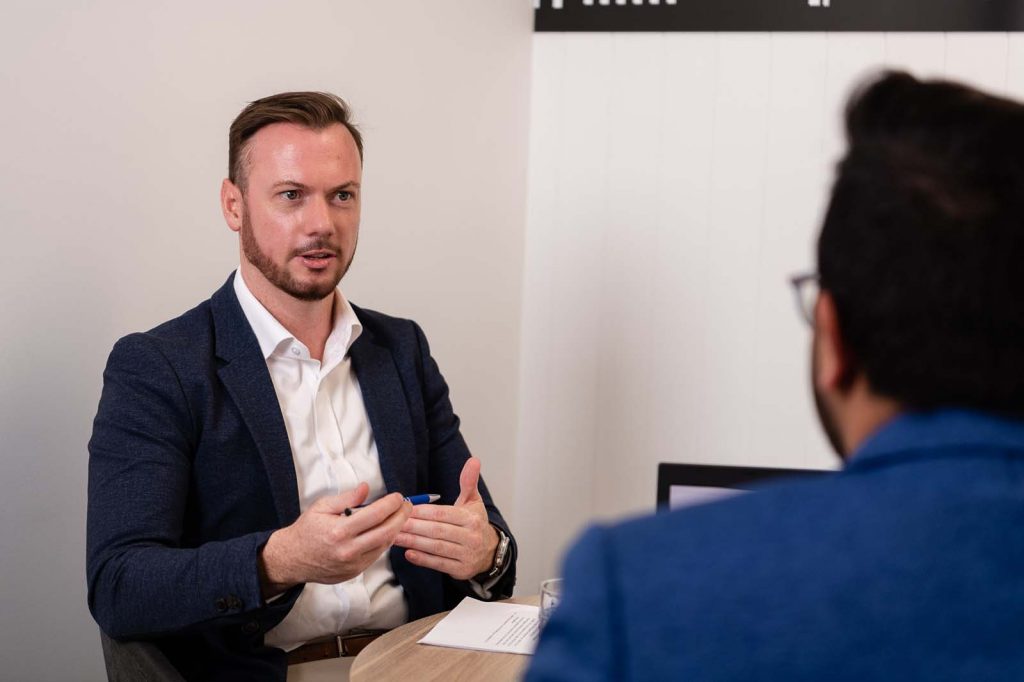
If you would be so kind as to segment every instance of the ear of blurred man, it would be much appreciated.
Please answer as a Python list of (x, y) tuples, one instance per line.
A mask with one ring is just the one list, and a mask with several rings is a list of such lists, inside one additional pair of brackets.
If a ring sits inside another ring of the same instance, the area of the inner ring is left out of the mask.
[(828, 291), (821, 291), (814, 308), (814, 335), (811, 354), (812, 375), (812, 389), (818, 415), (823, 429), (831, 445), (838, 455), (845, 458), (847, 451), (842, 435), (840, 408), (845, 383), (844, 378), (851, 370), (845, 347), (840, 336), (834, 301)]
[(864, 439), (901, 411), (902, 407), (898, 402), (872, 390), (869, 380), (842, 334), (842, 327), (834, 299), (827, 290), (822, 290), (815, 305), (814, 314), (814, 338), (812, 346), (812, 388), (816, 407), (822, 427), (832, 447), (841, 458), (845, 459), (860, 446)]

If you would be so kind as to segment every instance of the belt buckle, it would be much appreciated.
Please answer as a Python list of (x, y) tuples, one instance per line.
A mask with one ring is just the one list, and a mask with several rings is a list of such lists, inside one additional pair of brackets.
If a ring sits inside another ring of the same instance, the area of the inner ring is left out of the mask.
[(338, 657), (345, 657), (354, 656), (367, 646), (369, 642), (362, 643), (362, 646), (357, 646), (354, 651), (350, 652), (348, 645), (350, 641), (354, 643), (358, 640), (375, 639), (381, 633), (372, 631), (352, 631), (343, 635), (336, 635), (336, 639), (338, 648)]

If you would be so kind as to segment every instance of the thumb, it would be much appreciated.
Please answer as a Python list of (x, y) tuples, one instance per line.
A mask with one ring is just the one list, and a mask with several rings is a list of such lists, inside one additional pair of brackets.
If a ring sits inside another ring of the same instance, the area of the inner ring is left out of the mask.
[(366, 500), (369, 491), (369, 487), (367, 483), (361, 482), (353, 489), (341, 493), (337, 495), (327, 496), (318, 499), (311, 508), (313, 511), (338, 515), (343, 513), (345, 509), (357, 506), (361, 504)]
[(461, 472), (459, 481), (460, 485), (460, 493), (458, 498), (455, 503), (455, 507), (472, 502), (482, 501), (478, 488), (481, 465), (479, 460), (474, 457), (470, 457), (466, 462)]

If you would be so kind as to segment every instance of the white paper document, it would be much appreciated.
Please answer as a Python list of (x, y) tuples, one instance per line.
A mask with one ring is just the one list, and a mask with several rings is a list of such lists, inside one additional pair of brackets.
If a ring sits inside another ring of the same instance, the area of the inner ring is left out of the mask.
[(537, 606), (506, 603), (482, 602), (472, 598), (464, 598), (462, 602), (438, 623), (419, 643), (430, 645), (486, 651), (519, 654), (532, 654), (537, 644), (539, 619)]

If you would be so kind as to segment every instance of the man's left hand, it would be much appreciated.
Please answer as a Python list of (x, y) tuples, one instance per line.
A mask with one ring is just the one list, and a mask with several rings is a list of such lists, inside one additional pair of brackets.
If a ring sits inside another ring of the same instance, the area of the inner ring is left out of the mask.
[(460, 476), (460, 494), (453, 506), (427, 504), (415, 506), (395, 540), (396, 545), (407, 548), (405, 556), (410, 563), (440, 571), (460, 580), (466, 580), (491, 569), (498, 540), (497, 532), (489, 522), (485, 506), (478, 489), (481, 462), (472, 456), (466, 462)]

